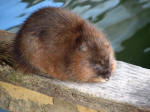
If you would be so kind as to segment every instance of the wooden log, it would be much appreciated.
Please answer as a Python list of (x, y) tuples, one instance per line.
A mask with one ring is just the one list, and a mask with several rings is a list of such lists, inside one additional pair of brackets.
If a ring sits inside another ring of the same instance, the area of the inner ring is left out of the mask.
[[(8, 82), (15, 85), (24, 87), (41, 93), (49, 96), (62, 98), (67, 101), (74, 104), (78, 105), (82, 105), (93, 109), (98, 111), (105, 112), (150, 112), (150, 70), (137, 66), (126, 63), (125, 62), (117, 61), (117, 68), (115, 72), (109, 81), (105, 83), (83, 83), (65, 82), (57, 80), (51, 79), (36, 75), (26, 74), (27, 75), (14, 71), (11, 67), (6, 65), (4, 66), (0, 65), (0, 81), (3, 82)], [(13, 40), (14, 34), (8, 33), (6, 37), (11, 35)], [(1, 30), (0, 34), (0, 38), (5, 38), (5, 37), (5, 36), (1, 36), (3, 32)], [(13, 41), (9, 41), (10, 43)]]

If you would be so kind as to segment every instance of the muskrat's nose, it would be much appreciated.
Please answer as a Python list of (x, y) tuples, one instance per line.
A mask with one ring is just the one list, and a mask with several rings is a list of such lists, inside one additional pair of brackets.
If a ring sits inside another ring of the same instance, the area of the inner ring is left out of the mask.
[(110, 75), (108, 73), (104, 75), (103, 78), (105, 81), (109, 81), (110, 77)]
[(108, 77), (106, 77), (105, 80), (107, 81), (111, 78)]

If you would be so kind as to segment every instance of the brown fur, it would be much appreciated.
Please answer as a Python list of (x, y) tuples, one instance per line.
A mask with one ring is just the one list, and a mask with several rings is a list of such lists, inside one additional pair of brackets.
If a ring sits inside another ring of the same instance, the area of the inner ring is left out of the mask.
[(15, 68), (16, 68), (26, 73), (36, 73), (40, 74), (42, 73), (47, 76), (62, 80), (69, 80), (83, 82), (94, 82), (103, 81), (103, 79), (109, 79), (114, 69), (115, 63), (112, 49), (109, 43), (101, 32), (97, 30), (89, 23), (83, 20), (79, 17), (64, 9), (47, 7), (49, 8), (44, 8), (32, 14), (25, 22), (21, 29), (18, 33), (15, 39), (14, 46), (14, 55), (16, 62)]

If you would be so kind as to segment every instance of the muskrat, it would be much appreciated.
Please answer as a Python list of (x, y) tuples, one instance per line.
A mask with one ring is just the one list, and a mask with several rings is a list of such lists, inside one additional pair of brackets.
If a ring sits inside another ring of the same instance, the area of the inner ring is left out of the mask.
[(114, 70), (115, 66), (115, 61), (114, 54), (112, 48), (110, 44), (102, 32), (98, 30), (88, 22), (76, 15), (67, 10), (60, 8), (46, 7), (48, 8), (42, 8), (32, 14), (24, 23), (22, 27), (17, 34), (14, 40), (14, 48), (13, 53), (16, 61), (14, 67), (24, 72), (24, 73), (28, 73), (45, 74), (45, 76), (50, 77), (61, 80), (68, 80), (80, 82), (95, 82), (104, 81), (108, 80)]

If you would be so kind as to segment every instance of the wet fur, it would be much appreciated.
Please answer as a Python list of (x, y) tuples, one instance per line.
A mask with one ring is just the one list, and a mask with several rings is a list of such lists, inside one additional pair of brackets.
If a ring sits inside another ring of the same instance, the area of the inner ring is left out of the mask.
[(46, 76), (51, 77), (62, 80), (69, 80), (81, 82), (98, 82), (104, 79), (109, 79), (114, 69), (115, 65), (114, 56), (113, 51), (111, 46), (103, 34), (92, 26), (92, 25), (69, 11), (59, 8), (53, 8), (49, 7), (45, 8), (39, 10), (31, 15), (24, 23), (17, 35), (14, 42), (14, 57), (16, 61), (15, 68), (27, 73), (45, 74)]

